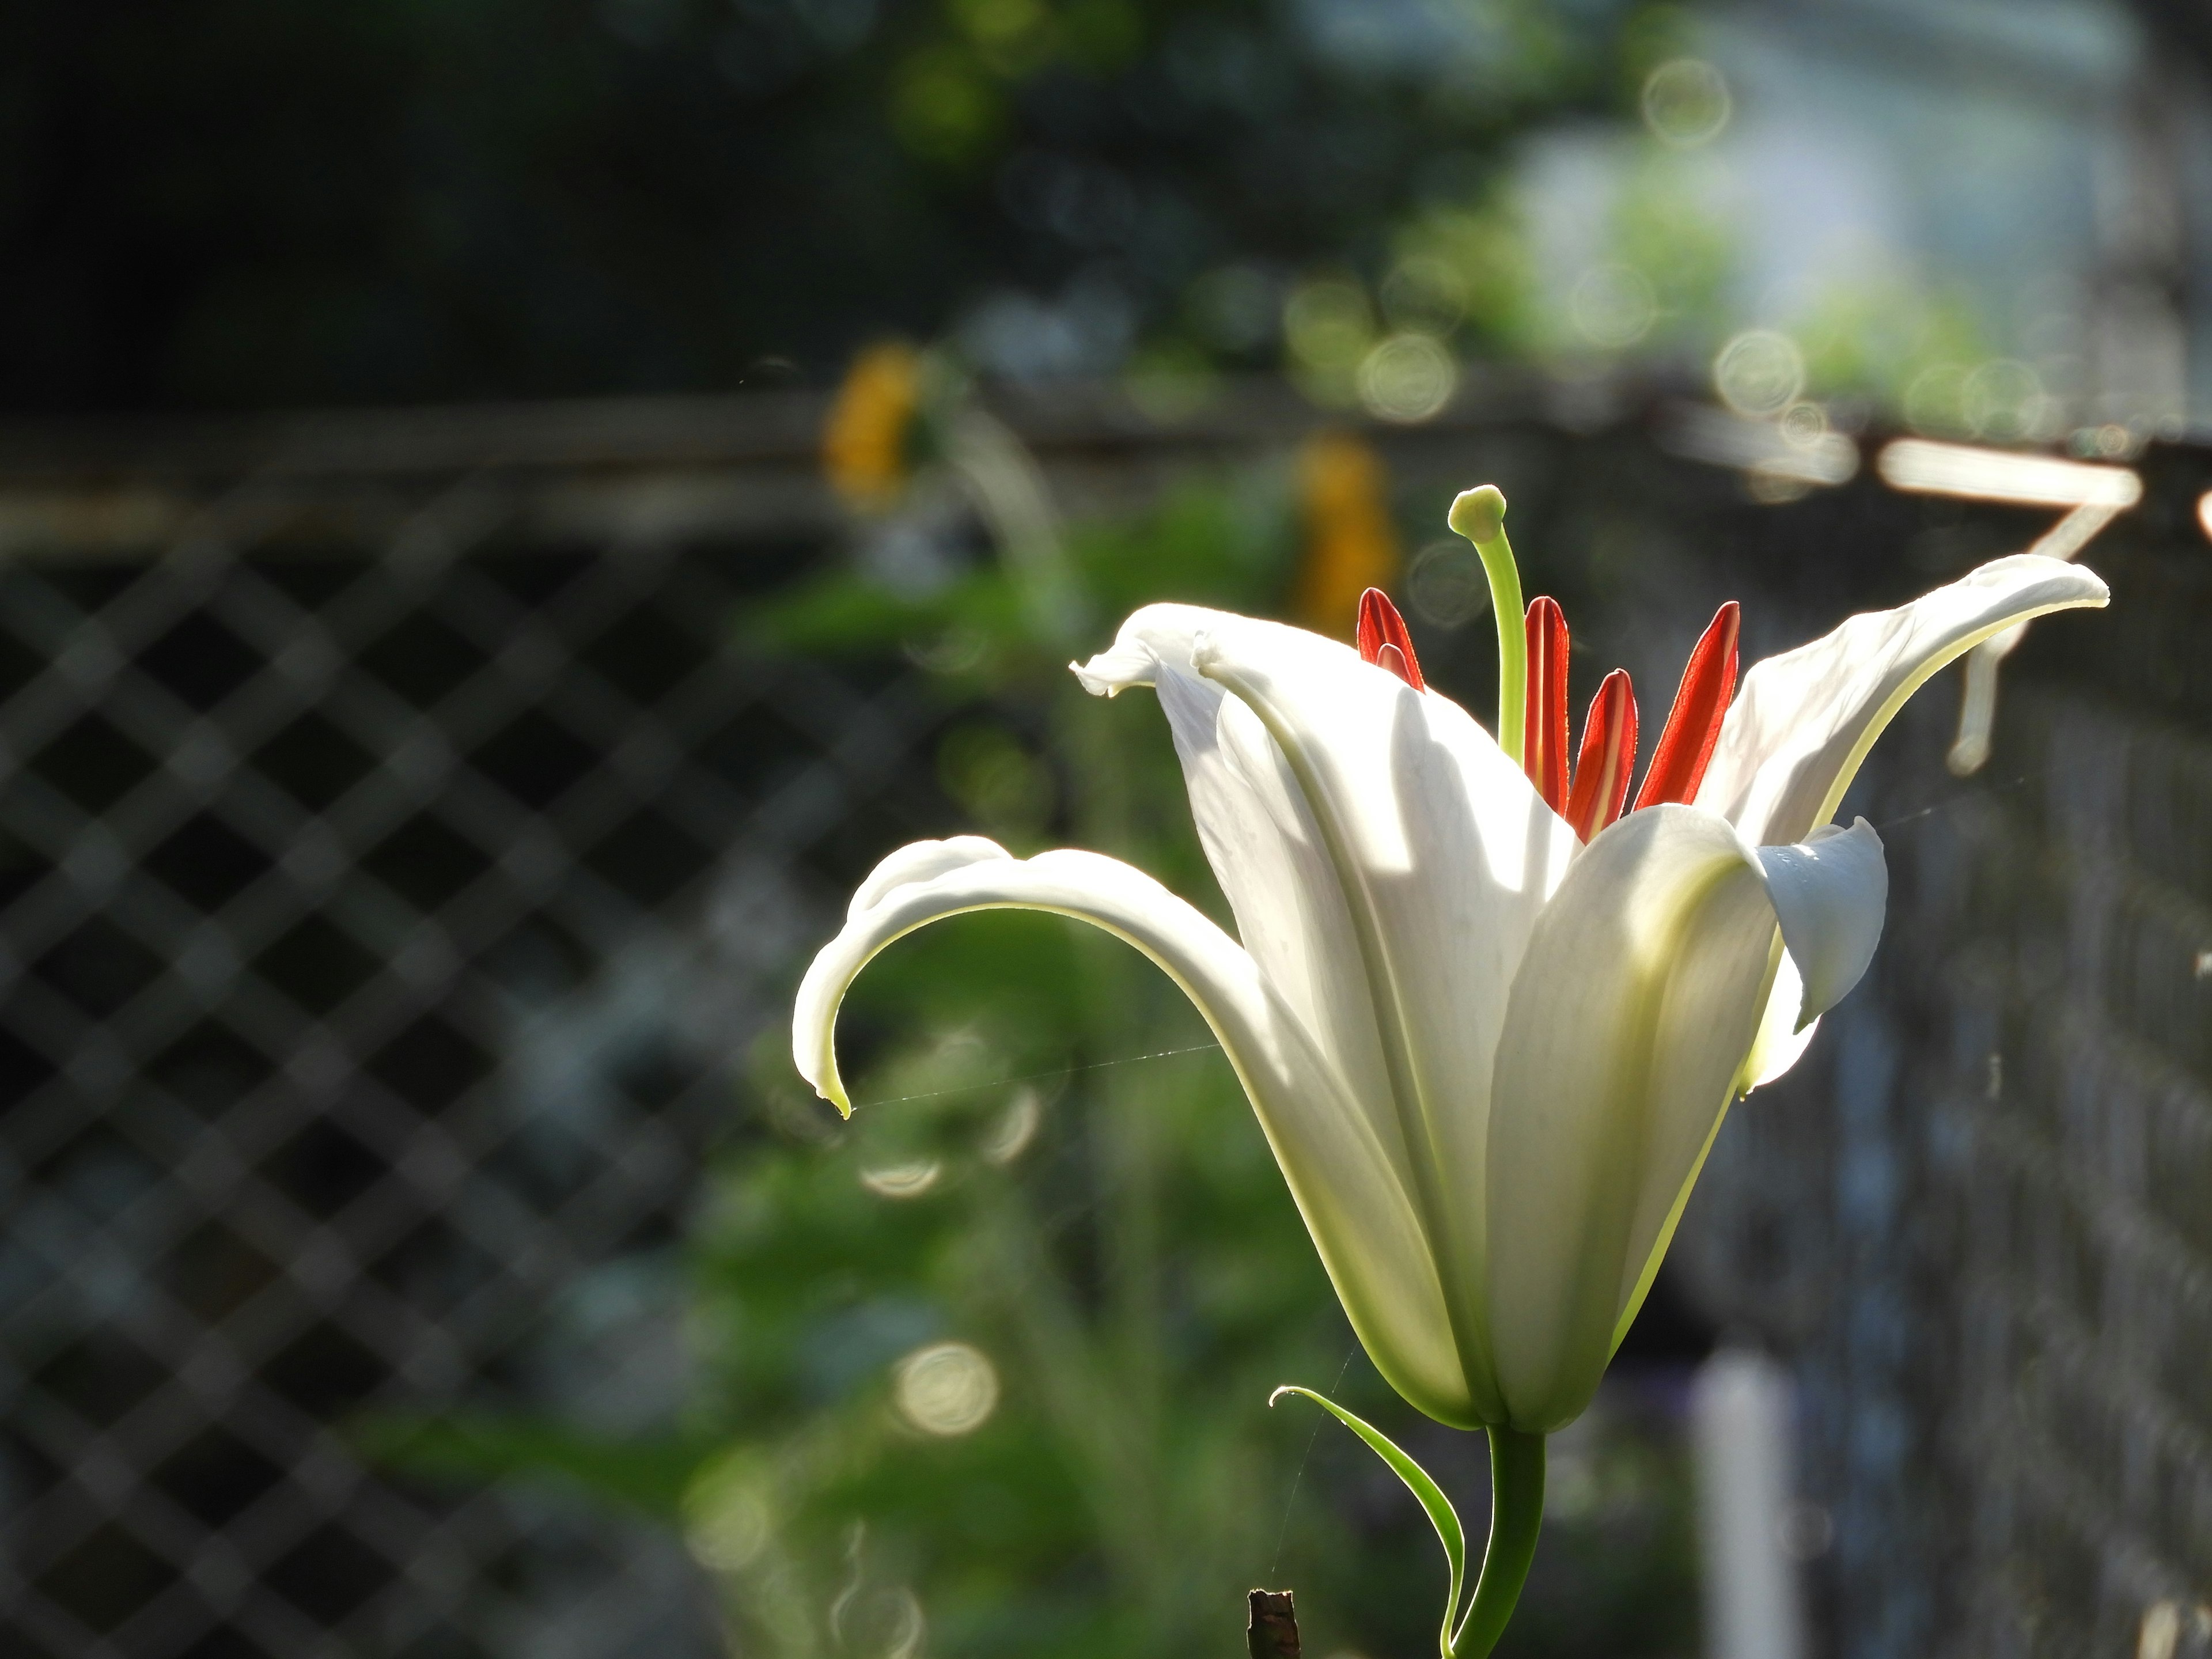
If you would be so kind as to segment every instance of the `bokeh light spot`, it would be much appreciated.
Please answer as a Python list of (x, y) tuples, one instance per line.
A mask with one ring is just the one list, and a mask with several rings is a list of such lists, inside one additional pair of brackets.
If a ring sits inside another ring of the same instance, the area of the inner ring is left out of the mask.
[(1576, 329), (1593, 344), (1606, 349), (1620, 349), (1632, 345), (1647, 335), (1657, 316), (1657, 300), (1649, 280), (1635, 266), (1607, 263), (1589, 269), (1577, 283), (1570, 296), (1570, 315)]
[(1413, 611), (1424, 621), (1445, 628), (1460, 627), (1488, 611), (1491, 600), (1486, 574), (1474, 546), (1461, 538), (1453, 538), (1432, 543), (1418, 555), (1408, 574), (1407, 594)]
[(1799, 399), (1806, 386), (1806, 368), (1802, 354), (1794, 339), (1774, 330), (1755, 329), (1741, 332), (1729, 340), (1717, 356), (1712, 370), (1715, 389), (1723, 402), (1738, 414), (1754, 418), (1777, 416)]
[(1380, 292), (1382, 309), (1391, 327), (1398, 331), (1448, 337), (1464, 318), (1468, 304), (1468, 285), (1462, 275), (1446, 261), (1432, 256), (1415, 255), (1400, 261), (1384, 279)]
[(2039, 377), (2029, 365), (2009, 358), (1984, 363), (1966, 377), (1961, 392), (1961, 411), (1967, 431), (1974, 436), (2001, 441), (2020, 441), (2039, 434), (2045, 423), (2044, 392)]
[(1725, 130), (1732, 112), (1732, 100), (1725, 79), (1716, 66), (1702, 59), (1683, 58), (1662, 64), (1649, 75), (1642, 90), (1641, 108), (1647, 128), (1662, 142), (1677, 148), (1692, 148), (1710, 142)]
[(924, 1195), (936, 1186), (943, 1175), (942, 1164), (936, 1159), (917, 1159), (861, 1170), (860, 1179), (863, 1187), (878, 1196), (894, 1200), (909, 1200)]
[(1970, 429), (1966, 412), (1966, 391), (1969, 372), (1958, 364), (1936, 364), (1921, 371), (1907, 386), (1901, 404), (1906, 425), (1914, 431), (1923, 434), (1963, 435)]
[(969, 1344), (955, 1341), (928, 1345), (905, 1356), (894, 1367), (894, 1401), (902, 1417), (924, 1433), (947, 1437), (966, 1435), (981, 1425), (994, 1412), (1000, 1394), (997, 1373), (988, 1356)]
[(1458, 368), (1449, 352), (1436, 339), (1427, 334), (1405, 333), (1392, 336), (1375, 346), (1360, 362), (1357, 384), (1362, 407), (1377, 418), (1407, 423), (1425, 421), (1438, 413), (1449, 402), (1457, 386)]
[(702, 1566), (717, 1572), (741, 1571), (757, 1559), (769, 1540), (774, 1520), (764, 1488), (749, 1459), (740, 1455), (717, 1459), (692, 1480), (683, 1498), (684, 1535), (687, 1549)]
[(1826, 411), (1818, 404), (1799, 400), (1784, 410), (1777, 421), (1777, 428), (1784, 441), (1796, 447), (1811, 449), (1820, 445), (1830, 431)]
[(1015, 1090), (1006, 1109), (987, 1131), (979, 1146), (985, 1161), (1000, 1168), (1016, 1161), (1033, 1141), (1042, 1119), (1042, 1105), (1036, 1090), (1024, 1086)]

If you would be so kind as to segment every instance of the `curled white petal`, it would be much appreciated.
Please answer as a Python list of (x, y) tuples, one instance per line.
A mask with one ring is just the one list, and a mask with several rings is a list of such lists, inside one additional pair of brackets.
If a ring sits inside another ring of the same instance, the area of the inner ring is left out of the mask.
[(2025, 554), (1994, 561), (1898, 610), (1855, 616), (1820, 640), (1753, 666), (1729, 710), (1695, 803), (1729, 819), (1756, 844), (1785, 844), (1802, 840), (1832, 815), (1872, 743), (1914, 690), (1946, 664), (1981, 641), (2034, 617), (2064, 608), (2102, 606), (2109, 599), (2105, 583), (2078, 564)]
[(1095, 696), (1112, 696), (1132, 685), (1153, 684), (1157, 670), (1164, 662), (1188, 670), (1194, 640), (1212, 621), (1226, 614), (1190, 605), (1159, 604), (1141, 607), (1123, 623), (1112, 647), (1085, 663), (1069, 665), (1086, 690)]
[(864, 912), (874, 908), (896, 887), (927, 881), (973, 864), (1006, 860), (1012, 856), (1001, 847), (985, 837), (965, 836), (943, 840), (913, 842), (883, 859), (856, 890), (848, 908), (848, 920), (858, 919)]
[(1759, 848), (1757, 852), (1785, 945), (1801, 981), (1801, 1003), (1795, 1022), (1802, 1028), (1839, 1002), (1863, 975), (1878, 945), (1886, 914), (1887, 883), (1882, 842), (1869, 822), (1860, 817), (1849, 830), (1827, 825), (1796, 845)]
[(835, 1017), (848, 988), (871, 957), (905, 934), (940, 918), (989, 908), (1032, 908), (1081, 920), (1121, 937), (1150, 957), (1182, 987), (1213, 1030), (1243, 1085), (1354, 1328), (1386, 1377), (1409, 1400), (1439, 1419), (1472, 1426), (1477, 1421), (1455, 1349), (1431, 1246), (1406, 1191), (1407, 1152), (1349, 1098), (1334, 1065), (1258, 973), (1250, 957), (1212, 921), (1138, 869), (1098, 854), (1060, 849), (1021, 861), (979, 837), (917, 844), (890, 855), (862, 890), (871, 896), (809, 967), (793, 1009), (793, 1056), (800, 1074), (844, 1112), (852, 1107), (835, 1061)]
[(1785, 1075), (1802, 1056), (1820, 1027), (1819, 1015), (1799, 1024), (1803, 1001), (1803, 981), (1787, 949), (1780, 952), (1775, 979), (1752, 1048), (1744, 1063), (1737, 1092), (1747, 1094)]

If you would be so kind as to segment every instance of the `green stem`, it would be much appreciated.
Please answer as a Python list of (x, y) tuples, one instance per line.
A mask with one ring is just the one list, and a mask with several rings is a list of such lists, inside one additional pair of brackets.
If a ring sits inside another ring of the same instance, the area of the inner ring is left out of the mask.
[(1544, 1437), (1495, 1425), (1488, 1430), (1492, 1461), (1492, 1512), (1490, 1532), (1478, 1583), (1451, 1650), (1455, 1659), (1487, 1659), (1515, 1608), (1533, 1559), (1542, 1519), (1547, 1449)]
[(1498, 744), (1502, 750), (1517, 764), (1523, 760), (1527, 670), (1524, 605), (1515, 557), (1503, 527), (1505, 500), (1495, 487), (1487, 485), (1464, 493), (1454, 501), (1449, 520), (1452, 529), (1472, 542), (1483, 562), (1491, 592), (1498, 643), (1499, 665)]

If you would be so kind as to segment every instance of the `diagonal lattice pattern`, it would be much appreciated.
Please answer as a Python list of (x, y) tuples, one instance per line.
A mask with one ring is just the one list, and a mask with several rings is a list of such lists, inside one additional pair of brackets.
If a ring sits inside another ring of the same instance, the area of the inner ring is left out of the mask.
[[(1969, 781), (1945, 771), (1957, 703), (1923, 692), (1878, 750), (1854, 803), (1884, 834), (1893, 887), (1887, 939), (1863, 989), (1833, 1012), (1801, 1073), (1744, 1104), (1717, 1143), (1677, 1255), (1716, 1313), (1756, 1331), (1795, 1362), (1802, 1396), (1802, 1489), (1832, 1521), (1828, 1545), (1807, 1569), (1825, 1650), (1847, 1659), (1910, 1651), (2017, 1659), (2107, 1652), (2203, 1659), (2212, 1642), (2212, 703), (2201, 642), (2212, 589), (2196, 505), (2212, 480), (2212, 456), (2178, 445), (2142, 458), (2147, 499), (2082, 556), (2112, 583), (2112, 607), (2075, 624), (2040, 623), (2006, 670), (1991, 764)], [(1923, 534), (1931, 550), (1978, 534), (1993, 553), (2023, 527), (1980, 508)]]
[(709, 1651), (712, 1619), (668, 1543), (551, 1505), (413, 1488), (366, 1468), (345, 1431), (360, 1412), (499, 1397), (622, 1423), (680, 1388), (680, 1348), (654, 1275), (726, 1096), (729, 1066), (769, 1006), (793, 945), (806, 861), (916, 834), (933, 800), (910, 765), (930, 704), (895, 674), (872, 684), (739, 647), (743, 605), (819, 555), (820, 529), (733, 534), (695, 513), (676, 533), (603, 515), (597, 537), (547, 535), (532, 491), (478, 471), (363, 492), (251, 483), (203, 492), (153, 544), (121, 550), (52, 538), (0, 574), (0, 1649), (56, 1659)]
[[(708, 1654), (713, 1616), (667, 1540), (559, 1504), (412, 1486), (366, 1467), (347, 1432), (362, 1412), (500, 1400), (619, 1430), (664, 1417), (683, 1390), (670, 1251), (736, 1055), (779, 1000), (829, 902), (883, 849), (951, 822), (927, 776), (935, 706), (901, 667), (835, 672), (744, 647), (747, 600), (810, 568), (837, 530), (806, 470), (815, 409), (785, 419), (765, 400), (538, 412), (521, 435), (466, 416), (293, 423), (282, 469), (235, 437), (60, 499), (44, 479), (0, 487), (0, 1651), (46, 1659)], [(1858, 799), (1888, 841), (1894, 900), (1885, 952), (1803, 1067), (1730, 1118), (1675, 1254), (1705, 1306), (1790, 1355), (1803, 1386), (1802, 1492), (1833, 1521), (1807, 1577), (1824, 1652), (2212, 1653), (2212, 1229), (2205, 1000), (2212, 983), (2205, 562), (2194, 508), (2212, 473), (2201, 449), (2154, 451), (2146, 506), (2096, 545), (2117, 603), (2093, 623), (2041, 626), (2007, 669), (1996, 761), (1971, 784), (1942, 772), (1954, 712), (1928, 693), (1877, 752)], [(1633, 422), (1574, 434), (1509, 412), (1383, 441), (1411, 507), (1478, 477), (1501, 477), (1561, 592), (1588, 583), (1595, 653), (1661, 685), (1718, 597), (1742, 596), (1758, 655), (2021, 544), (2040, 522), (1894, 497), (1872, 477), (1779, 507), (1717, 471), (1674, 463)], [(1293, 441), (1311, 411), (1243, 398), (1167, 435), (1079, 399), (1008, 408), (1077, 507), (1126, 497), (1132, 480)]]

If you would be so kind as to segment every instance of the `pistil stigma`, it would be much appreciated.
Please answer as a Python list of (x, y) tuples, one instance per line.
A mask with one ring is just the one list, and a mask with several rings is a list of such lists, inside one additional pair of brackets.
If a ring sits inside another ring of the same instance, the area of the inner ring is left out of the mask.
[(1490, 588), (1499, 648), (1499, 707), (1496, 736), (1502, 750), (1518, 765), (1523, 760), (1527, 661), (1524, 633), (1524, 607), (1517, 568), (1503, 523), (1507, 502), (1497, 486), (1486, 484), (1461, 494), (1455, 501), (1447, 520), (1451, 529), (1471, 542), (1482, 559)]

